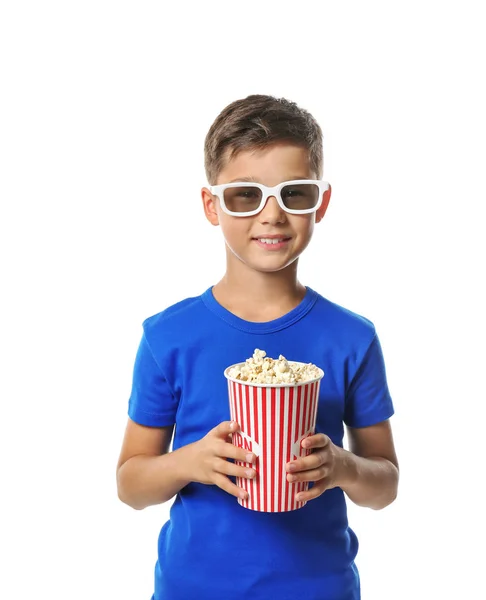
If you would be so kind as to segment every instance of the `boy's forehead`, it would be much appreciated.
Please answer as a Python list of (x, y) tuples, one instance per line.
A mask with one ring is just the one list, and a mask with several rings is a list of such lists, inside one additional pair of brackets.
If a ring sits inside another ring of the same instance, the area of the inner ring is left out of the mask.
[(218, 176), (218, 183), (228, 183), (234, 181), (253, 181), (269, 185), (274, 185), (286, 180), (310, 178), (316, 177), (311, 168), (309, 152), (306, 148), (290, 144), (276, 144), (269, 147), (244, 150), (239, 151), (230, 158), (231, 150), (227, 151), (223, 167)]

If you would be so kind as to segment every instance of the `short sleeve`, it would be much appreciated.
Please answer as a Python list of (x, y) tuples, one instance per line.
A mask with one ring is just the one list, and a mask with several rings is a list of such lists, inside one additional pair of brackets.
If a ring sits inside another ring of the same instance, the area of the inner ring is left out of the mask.
[(394, 413), (394, 409), (387, 382), (384, 360), (380, 343), (376, 333), (360, 365), (347, 390), (346, 397), (344, 421), (346, 425), (357, 428), (373, 425), (390, 418)]
[(143, 335), (137, 353), (134, 366), (132, 388), (129, 403), (128, 414), (131, 419), (141, 425), (157, 427), (169, 426), (175, 423), (175, 418), (178, 406), (178, 402), (171, 390), (167, 380), (156, 361), (145, 335)]

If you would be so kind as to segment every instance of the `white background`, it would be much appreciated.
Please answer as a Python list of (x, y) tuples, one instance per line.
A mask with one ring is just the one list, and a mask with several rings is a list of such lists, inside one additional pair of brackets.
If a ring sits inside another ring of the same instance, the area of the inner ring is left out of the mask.
[(224, 274), (222, 233), (204, 220), (199, 191), (206, 183), (203, 167), (203, 138), (216, 115), (230, 102), (254, 92), (291, 98), (314, 115), (324, 129), (325, 177), (334, 188), (330, 207), (301, 263), (301, 280), (329, 298), (375, 321), (383, 347), (396, 414), (392, 421), (401, 468), (399, 499), (379, 513), (349, 505), (349, 517), (362, 545), (357, 560), (361, 572), (364, 600), (480, 597), (484, 568), (477, 546), (485, 536), (484, 502), (479, 491), (483, 474), (482, 417), (484, 413), (484, 226), (486, 137), (484, 71), (486, 44), (479, 2), (182, 2), (25, 2), (3, 1), (0, 11), (0, 169), (2, 286), (1, 487), (2, 598), (149, 600), (151, 593), (158, 532), (168, 514), (168, 504), (136, 512), (117, 500), (115, 468), (124, 429), (133, 362), (143, 319), (187, 296), (200, 294)]

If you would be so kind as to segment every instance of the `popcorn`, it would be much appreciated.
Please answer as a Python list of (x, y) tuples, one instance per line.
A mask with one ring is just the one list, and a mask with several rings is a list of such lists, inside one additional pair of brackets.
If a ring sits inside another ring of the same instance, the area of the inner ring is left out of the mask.
[(266, 384), (293, 384), (318, 379), (321, 375), (321, 370), (315, 365), (311, 363), (306, 364), (287, 360), (282, 354), (277, 360), (266, 356), (265, 350), (255, 349), (253, 356), (249, 358), (243, 363), (233, 367), (228, 371), (228, 376), (234, 379), (251, 383)]

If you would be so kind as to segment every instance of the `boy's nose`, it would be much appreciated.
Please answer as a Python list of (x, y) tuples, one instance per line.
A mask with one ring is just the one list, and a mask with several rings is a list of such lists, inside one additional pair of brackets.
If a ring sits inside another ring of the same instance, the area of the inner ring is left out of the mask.
[(275, 196), (269, 196), (262, 210), (259, 214), (260, 222), (263, 223), (284, 222), (286, 217), (285, 213), (278, 203), (278, 202)]

